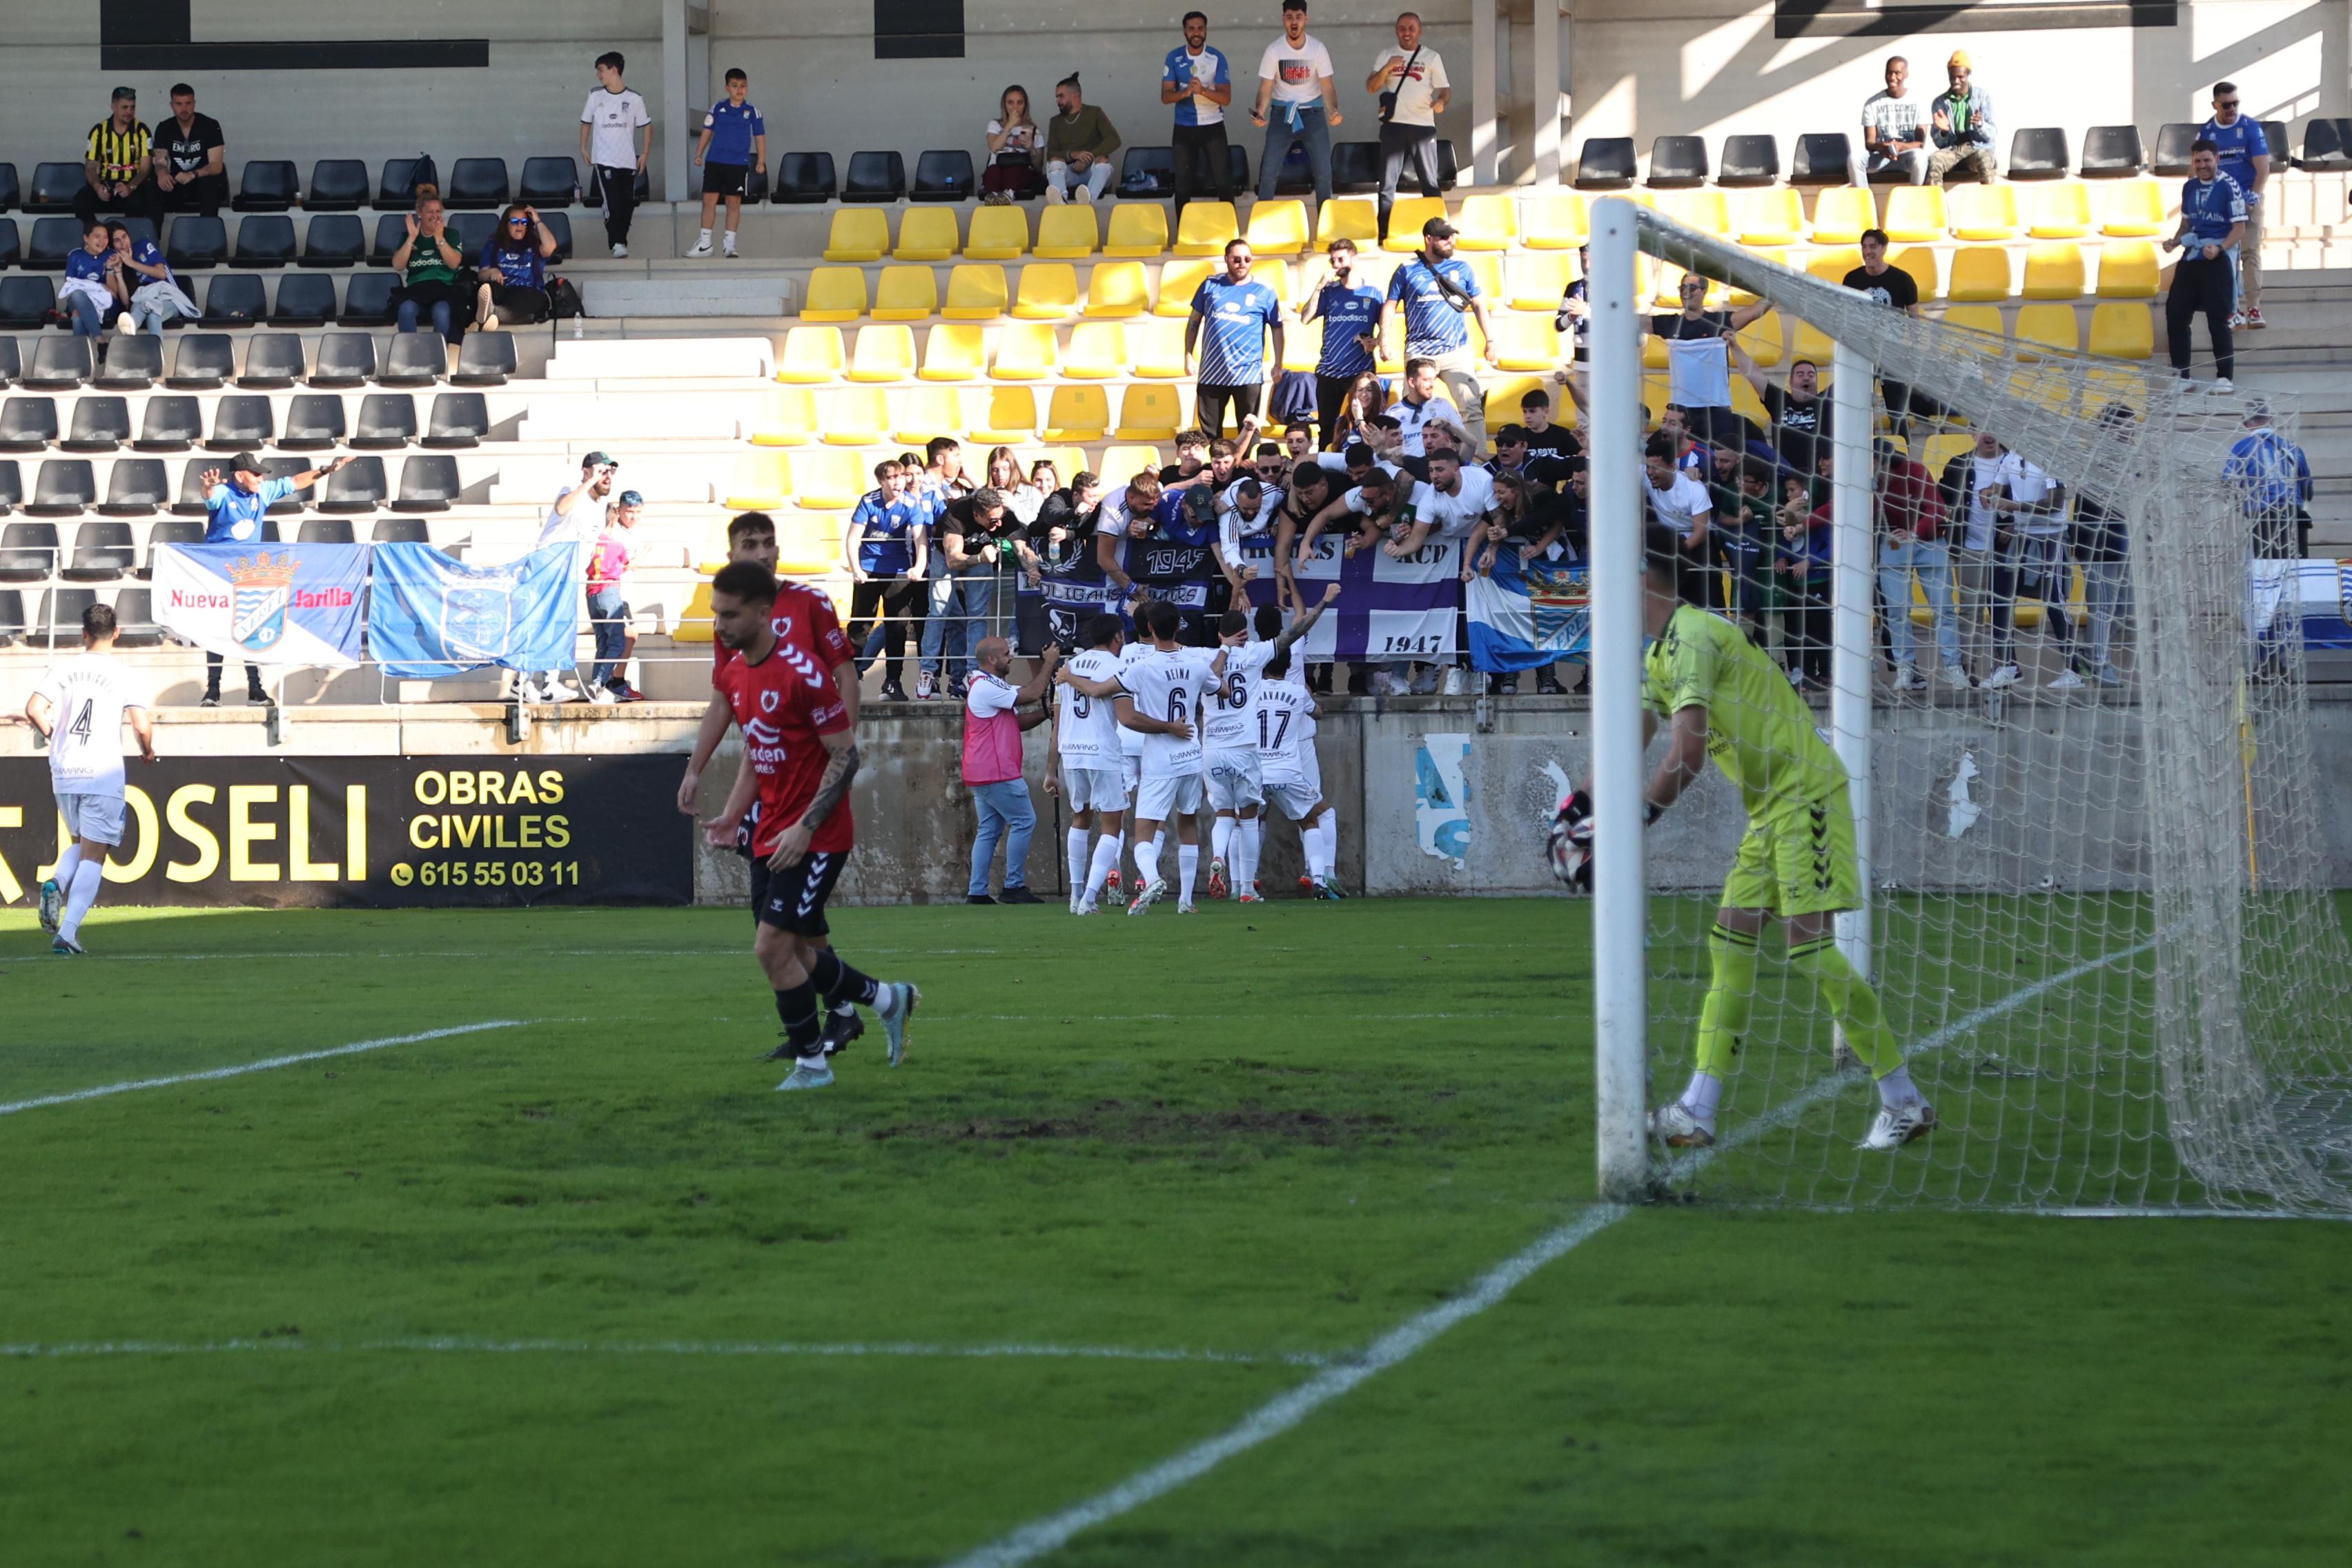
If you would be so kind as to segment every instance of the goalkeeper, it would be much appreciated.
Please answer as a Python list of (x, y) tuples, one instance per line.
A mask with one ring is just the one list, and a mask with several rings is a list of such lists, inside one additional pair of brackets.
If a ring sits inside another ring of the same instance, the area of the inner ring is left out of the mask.
[[(1676, 591), (1677, 540), (1654, 522), (1645, 530), (1644, 741), (1654, 738), (1662, 714), (1670, 721), (1669, 747), (1645, 790), (1645, 820), (1654, 820), (1696, 780), (1710, 752), (1740, 793), (1749, 824), (1735, 857), (1709, 941), (1712, 977), (1697, 1028), (1696, 1069), (1681, 1098), (1651, 1113), (1650, 1134), (1677, 1149), (1712, 1144), (1723, 1085), (1749, 1024), (1761, 929), (1769, 915), (1784, 921), (1790, 963), (1812, 980), (1853, 1050), (1875, 1079), (1882, 1107), (1861, 1147), (1892, 1151), (1932, 1131), (1935, 1114), (1912, 1080), (1875, 993), (1837, 950), (1832, 926), (1834, 913), (1861, 907), (1862, 896), (1847, 773), (1782, 671), (1731, 623), (1682, 601)], [(1590, 807), (1572, 799), (1569, 813)]]

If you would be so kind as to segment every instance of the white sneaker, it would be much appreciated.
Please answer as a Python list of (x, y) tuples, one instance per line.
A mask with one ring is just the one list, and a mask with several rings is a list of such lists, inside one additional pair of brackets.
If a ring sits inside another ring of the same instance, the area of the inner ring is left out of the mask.
[(2210, 394), (2218, 395), (2229, 395), (2234, 393), (2233, 382), (2230, 378), (2221, 377), (2214, 380), (2208, 389)]
[(1075, 916), (1090, 916), (1101, 913), (1097, 901), (1093, 898), (1080, 900), (1074, 907), (1072, 911)]
[(1441, 687), (1442, 694), (1451, 697), (1464, 695), (1467, 686), (1466, 673), (1458, 667), (1450, 667), (1445, 670)]
[(907, 1026), (921, 999), (919, 989), (910, 983), (887, 982), (881, 984), (875, 1007), (877, 1017), (884, 1026), (887, 1046), (887, 1064), (894, 1068), (900, 1064), (905, 1051)]
[(1880, 1110), (1869, 1132), (1857, 1147), (1873, 1151), (1892, 1151), (1927, 1135), (1937, 1125), (1933, 1107), (1923, 1100), (1916, 1100), (1902, 1107)]
[(1066, 198), (1064, 192), (1059, 188), (1049, 184), (1045, 193), (1045, 200), (1048, 205), (1058, 205), (1066, 204)]
[(613, 258), (619, 259), (625, 258), (629, 256), (628, 247), (625, 244), (615, 244), (611, 247), (611, 255)]
[(1130, 902), (1128, 912), (1130, 916), (1142, 915), (1151, 905), (1167, 893), (1169, 886), (1164, 879), (1156, 877), (1139, 890), (1134, 900)]
[(733, 259), (740, 258), (738, 248), (734, 241), (730, 238), (723, 244), (722, 253), (723, 258)]
[(1892, 688), (1898, 692), (1916, 692), (1926, 689), (1926, 682), (1913, 665), (1904, 665), (1897, 668)]
[(1963, 689), (1969, 688), (1971, 684), (1970, 679), (1962, 666), (1953, 663), (1941, 666), (1940, 676), (1945, 684)]
[(1648, 1136), (1673, 1148), (1708, 1147), (1715, 1142), (1714, 1131), (1677, 1100), (1651, 1112), (1647, 1120)]
[(594, 706), (610, 706), (616, 705), (617, 700), (609, 689), (602, 686), (597, 686), (588, 689), (587, 700)]
[(2102, 685), (2107, 687), (2115, 687), (2122, 685), (2124, 679), (2119, 669), (2111, 663), (2101, 667), (2097, 672), (2097, 678)]
[(1372, 672), (1368, 682), (1369, 694), (1378, 697), (1391, 695), (1390, 676), (1383, 668)]
[(2083, 689), (2085, 683), (2079, 674), (2069, 668), (2046, 683), (2046, 689), (2053, 690), (2071, 690)]
[(2232, 313), (2228, 320), (2228, 325), (2232, 331), (2244, 330), (2246, 317), (2242, 313)]
[(1984, 689), (2000, 689), (2017, 684), (2022, 679), (2021, 671), (2018, 666), (2012, 663), (2000, 665), (1986, 677), (1982, 684)]
[(927, 669), (919, 673), (915, 697), (919, 700), (930, 700), (936, 697), (936, 681), (934, 674)]
[(700, 239), (686, 255), (690, 258), (706, 258), (714, 255), (714, 247), (707, 237)]

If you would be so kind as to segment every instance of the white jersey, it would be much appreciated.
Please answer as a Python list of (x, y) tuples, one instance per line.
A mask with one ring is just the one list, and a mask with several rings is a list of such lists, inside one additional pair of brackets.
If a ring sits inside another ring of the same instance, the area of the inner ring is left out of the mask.
[[(1058, 753), (1074, 768), (1117, 769), (1121, 756), (1123, 728), (1117, 723), (1114, 697), (1090, 698), (1069, 686), (1056, 684)], [(1073, 675), (1091, 680), (1116, 679), (1120, 668), (1120, 657), (1099, 647), (1079, 651), (1066, 666)]]
[(1284, 679), (1256, 681), (1251, 695), (1248, 721), (1260, 758), (1262, 776), (1266, 784), (1304, 783), (1307, 775), (1300, 750), (1310, 742), (1315, 727), (1312, 695), (1303, 687)]
[(1158, 732), (1144, 732), (1141, 773), (1146, 778), (1199, 773), (1203, 759), (1198, 727), (1199, 705), (1212, 679), (1210, 670), (1216, 650), (1185, 647), (1171, 650), (1151, 650), (1121, 676), (1121, 687), (1132, 700), (1136, 715), (1161, 721), (1181, 721), (1196, 726), (1190, 741)]
[[(559, 543), (583, 544), (593, 542), (605, 531), (610, 495), (605, 499), (585, 498), (566, 515), (556, 510), (551, 503), (538, 541), (539, 548)], [(567, 485), (557, 496), (558, 502), (580, 487)]]
[(1247, 749), (1252, 745), (1250, 710), (1252, 690), (1264, 683), (1263, 669), (1274, 656), (1276, 646), (1272, 641), (1253, 640), (1237, 647), (1226, 647), (1223, 678), (1209, 686), (1202, 731), (1204, 747), (1210, 752)]
[(121, 732), (126, 709), (147, 709), (150, 700), (134, 690), (126, 669), (109, 654), (84, 652), (47, 670), (35, 693), (51, 703), (50, 763), (53, 790), (58, 795), (86, 795), (121, 798), (125, 792), (124, 755)]
[[(1128, 674), (1154, 648), (1148, 638), (1128, 641), (1119, 654), (1114, 677), (1124, 687)], [(1145, 737), (1141, 732), (1117, 725), (1121, 752), (1125, 756), (1140, 758), (1144, 751)]]

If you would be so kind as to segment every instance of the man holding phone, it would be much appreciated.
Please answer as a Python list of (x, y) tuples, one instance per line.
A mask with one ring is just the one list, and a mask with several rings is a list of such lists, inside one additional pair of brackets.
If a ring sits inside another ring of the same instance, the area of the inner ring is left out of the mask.
[[(581, 481), (562, 489), (552, 504), (536, 547), (593, 545), (605, 531), (618, 463), (600, 449), (588, 454), (583, 458)], [(591, 700), (586, 689), (580, 684), (576, 668), (569, 672), (572, 683), (567, 687), (560, 671), (525, 672), (516, 689), (517, 700), (525, 702), (557, 702)], [(584, 582), (585, 552), (574, 549), (572, 575)]]

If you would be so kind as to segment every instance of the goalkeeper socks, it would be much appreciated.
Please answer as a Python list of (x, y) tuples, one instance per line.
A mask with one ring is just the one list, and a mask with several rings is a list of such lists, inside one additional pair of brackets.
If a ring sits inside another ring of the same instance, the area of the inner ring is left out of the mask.
[(1160, 837), (1156, 836), (1148, 840), (1139, 839), (1135, 847), (1135, 863), (1142, 881), (1138, 892), (1159, 879)]
[(1235, 823), (1234, 817), (1219, 815), (1213, 818), (1212, 839), (1213, 858), (1230, 861)]
[(1848, 1045), (1874, 1078), (1883, 1078), (1903, 1068), (1902, 1051), (1885, 1020), (1878, 996), (1838, 950), (1833, 937), (1826, 936), (1790, 949), (1791, 965), (1813, 980), (1832, 1016), (1843, 1029)]
[(1899, 1066), (1877, 1079), (1876, 1085), (1884, 1108), (1892, 1110), (1921, 1102), (1923, 1098), (1905, 1067)]
[(837, 1011), (846, 1002), (873, 1006), (878, 998), (879, 990), (877, 982), (845, 963), (832, 949), (819, 949), (810, 969), (812, 984)]
[(1119, 836), (1106, 834), (1096, 839), (1091, 864), (1087, 871), (1084, 885), (1086, 900), (1092, 901), (1101, 892), (1110, 873), (1118, 868), (1123, 839)]
[(1721, 1096), (1722, 1081), (1719, 1077), (1704, 1069), (1695, 1072), (1679, 1102), (1697, 1120), (1710, 1129), (1714, 1126)]
[(805, 980), (791, 987), (775, 990), (777, 1012), (784, 1028), (787, 1040), (801, 1061), (822, 1065), (824, 1060), (820, 1038), (821, 1029), (815, 985)]
[(1719, 1079), (1729, 1075), (1740, 1040), (1749, 1026), (1758, 962), (1759, 934), (1734, 931), (1717, 921), (1707, 938), (1713, 982), (1703, 1002), (1696, 1039), (1696, 1066), (1702, 1074)]
[(1200, 847), (1196, 845), (1180, 845), (1180, 889), (1179, 902), (1180, 908), (1192, 904), (1200, 858)]
[(1073, 827), (1066, 835), (1066, 861), (1069, 887), (1078, 889), (1085, 886), (1089, 860), (1089, 833), (1086, 828)]

